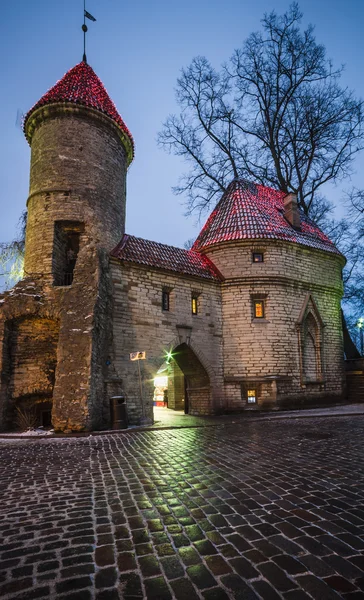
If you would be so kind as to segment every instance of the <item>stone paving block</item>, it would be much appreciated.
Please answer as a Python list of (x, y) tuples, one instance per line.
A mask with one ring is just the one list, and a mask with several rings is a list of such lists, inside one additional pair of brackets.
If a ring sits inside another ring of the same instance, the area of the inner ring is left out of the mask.
[(283, 570), (278, 567), (277, 565), (272, 562), (258, 564), (257, 568), (262, 574), (271, 584), (274, 588), (282, 592), (292, 589), (297, 587), (296, 583), (287, 577)]
[(209, 556), (205, 557), (205, 559), (207, 566), (213, 575), (218, 576), (226, 574), (232, 572), (232, 567), (228, 563), (228, 562), (218, 555)]
[(138, 562), (140, 566), (142, 573), (144, 577), (151, 577), (155, 575), (160, 575), (161, 571), (157, 558), (153, 555), (148, 555), (146, 556), (142, 556), (138, 558)]
[(279, 600), (281, 597), (271, 586), (270, 584), (263, 580), (259, 580), (259, 581), (252, 582), (252, 586), (263, 600)]
[(118, 554), (117, 560), (117, 564), (120, 572), (124, 572), (132, 570), (135, 570), (137, 567), (135, 557), (133, 552), (123, 552)]
[(117, 572), (115, 567), (104, 568), (99, 570), (96, 574), (95, 579), (95, 585), (97, 589), (113, 587), (115, 585), (117, 578)]
[(202, 560), (200, 556), (197, 552), (193, 547), (184, 547), (179, 549), (179, 554), (181, 558), (185, 565), (195, 565), (201, 562), (202, 562)]
[(296, 578), (297, 583), (307, 591), (309, 595), (316, 600), (337, 600), (341, 597), (337, 592), (331, 589), (325, 582), (318, 578), (312, 575), (302, 575)]
[(129, 573), (121, 573), (119, 579), (119, 589), (123, 599), (134, 598), (142, 598), (143, 594), (140, 576), (137, 572), (133, 572)]
[(198, 589), (203, 589), (215, 586), (218, 584), (208, 569), (202, 564), (198, 564), (188, 567), (186, 571), (189, 577)]
[[(335, 554), (324, 557), (323, 556), (323, 560), (327, 565), (333, 569), (339, 574), (348, 579), (354, 579), (363, 576), (362, 570), (353, 564), (353, 562)], [(334, 574), (332, 572), (326, 575)]]
[(203, 597), (207, 600), (229, 600), (229, 597), (226, 592), (222, 589), (217, 587), (218, 588), (213, 588), (202, 592)]
[(156, 578), (148, 579), (144, 582), (146, 593), (146, 598), (152, 600), (172, 600), (172, 595), (170, 591), (164, 578), (162, 577), (158, 577)]
[(230, 574), (225, 576), (221, 577), (221, 581), (226, 588), (231, 592), (233, 598), (245, 600), (258, 600), (258, 595), (254, 592), (252, 588), (248, 586), (244, 580), (239, 576), (234, 574)]
[(184, 569), (180, 561), (177, 556), (170, 556), (161, 559), (161, 564), (167, 579), (174, 579), (179, 578), (184, 576)]
[(307, 571), (307, 566), (301, 562), (290, 556), (285, 554), (275, 556), (271, 559), (282, 569), (288, 573), (288, 574), (293, 575)]
[(178, 579), (171, 582), (171, 586), (173, 590), (176, 600), (199, 600), (199, 596), (197, 595), (195, 590), (192, 584), (189, 579), (185, 578), (181, 579)]
[(102, 567), (107, 565), (111, 565), (115, 563), (115, 556), (114, 545), (107, 545), (105, 546), (96, 547), (95, 552), (95, 561), (97, 566)]
[(324, 579), (325, 583), (335, 590), (341, 594), (356, 591), (358, 591), (358, 588), (346, 579), (339, 575), (334, 575)]
[(88, 575), (83, 577), (68, 579), (56, 583), (56, 589), (58, 594), (68, 592), (72, 592), (76, 590), (80, 590), (83, 588), (89, 588), (92, 584), (92, 580)]

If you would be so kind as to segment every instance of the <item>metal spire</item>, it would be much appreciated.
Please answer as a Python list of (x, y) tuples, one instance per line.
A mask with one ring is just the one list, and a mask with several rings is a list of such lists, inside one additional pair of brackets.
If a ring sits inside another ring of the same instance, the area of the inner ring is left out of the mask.
[(88, 28), (86, 24), (86, 18), (87, 18), (92, 21), (96, 21), (96, 19), (86, 10), (85, 5), (86, 0), (84, 0), (84, 22), (82, 26), (83, 35), (84, 39), (84, 47), (83, 58), (83, 62), (87, 63), (86, 50), (86, 34), (88, 30)]

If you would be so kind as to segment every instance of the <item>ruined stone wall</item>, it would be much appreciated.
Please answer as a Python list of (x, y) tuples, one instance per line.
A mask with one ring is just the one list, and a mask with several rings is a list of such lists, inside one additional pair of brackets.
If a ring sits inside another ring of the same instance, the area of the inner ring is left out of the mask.
[[(128, 263), (122, 265), (115, 260), (112, 264), (114, 291), (114, 354), (112, 367), (116, 377), (122, 379), (122, 389), (126, 393), (129, 419), (131, 423), (138, 423), (141, 416), (140, 398), (137, 362), (129, 362), (129, 352), (146, 351), (147, 360), (139, 361), (142, 372), (145, 401), (147, 405), (147, 414), (151, 417), (153, 392), (153, 380), (158, 370), (165, 360), (165, 354), (184, 343), (191, 348), (208, 373), (211, 393), (208, 405), (203, 407), (204, 412), (213, 413), (223, 406), (222, 328), (221, 301), (220, 284), (201, 279), (146, 268)], [(199, 315), (191, 315), (191, 292), (199, 292)], [(162, 289), (170, 289), (170, 311), (162, 311)], [(195, 404), (198, 412), (198, 400)]]
[[(256, 243), (249, 241), (211, 248), (207, 254), (226, 279), (222, 286), (224, 348), (224, 372), (229, 408), (239, 408), (245, 406), (246, 399), (242, 400), (241, 383), (261, 384), (258, 404), (273, 405), (284, 402), (305, 401), (310, 398), (341, 398), (343, 390), (343, 349), (340, 307), (342, 292), (341, 270), (344, 260), (338, 256), (288, 243), (271, 241)], [(321, 347), (316, 350), (320, 355), (322, 366), (322, 375), (314, 382), (305, 382), (302, 360), (302, 326), (298, 322), (308, 294), (311, 294), (323, 322)], [(265, 319), (254, 318), (253, 301), (258, 298), (263, 299), (265, 307)], [(252, 263), (252, 251), (264, 253), (264, 262)]]
[(56, 358), (59, 330), (58, 322), (50, 319), (25, 316), (8, 322), (7, 342), (9, 355), (9, 392), (12, 399), (17, 399), (27, 396), (52, 396), (55, 376)]
[(112, 300), (107, 258), (103, 252), (89, 246), (82, 249), (86, 256), (81, 256), (72, 286), (56, 287), (39, 277), (33, 280), (26, 278), (3, 296), (0, 312), (0, 362), (2, 373), (0, 385), (0, 428), (12, 428), (13, 408), (20, 398), (29, 395), (46, 395), (52, 407), (52, 422), (55, 429), (61, 431), (79, 431), (107, 427), (109, 423), (109, 407), (105, 380), (107, 376), (107, 359), (111, 344)]

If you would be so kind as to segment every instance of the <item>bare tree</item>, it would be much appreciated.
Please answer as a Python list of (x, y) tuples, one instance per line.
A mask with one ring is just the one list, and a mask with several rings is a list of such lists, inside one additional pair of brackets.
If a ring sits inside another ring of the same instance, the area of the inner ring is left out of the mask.
[(18, 235), (16, 239), (11, 242), (5, 243), (0, 243), (0, 284), (2, 279), (3, 283), (0, 287), (7, 289), (12, 286), (23, 277), (24, 252), (25, 250), (25, 235), (27, 219), (27, 211), (24, 211), (21, 216), (18, 223)]
[(234, 177), (243, 177), (289, 192), (297, 193), (300, 205), (304, 211), (318, 222), (331, 206), (320, 189), (328, 182), (337, 182), (350, 174), (354, 157), (363, 148), (363, 102), (355, 98), (351, 91), (338, 85), (343, 68), (334, 69), (322, 45), (317, 45), (311, 25), (304, 32), (299, 27), (302, 15), (295, 2), (284, 15), (278, 16), (275, 12), (265, 15), (262, 21), (262, 31), (250, 35), (241, 49), (235, 51), (229, 62), (218, 73), (204, 57), (195, 58), (189, 67), (183, 70), (177, 84), (177, 99), (181, 109), (180, 115), (169, 116), (159, 137), (159, 143), (169, 151), (184, 157), (191, 167), (174, 191), (188, 195), (188, 212), (206, 210), (214, 203)]

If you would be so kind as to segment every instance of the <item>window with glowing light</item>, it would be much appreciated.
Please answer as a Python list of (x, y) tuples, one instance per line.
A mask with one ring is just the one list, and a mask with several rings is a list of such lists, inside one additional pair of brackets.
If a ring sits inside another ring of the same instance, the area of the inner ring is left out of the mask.
[(264, 300), (258, 299), (253, 301), (254, 314), (254, 318), (259, 319), (264, 319), (265, 315), (265, 311)]
[(163, 290), (162, 293), (162, 310), (165, 311), (169, 311), (170, 309), (170, 292), (166, 290)]
[(197, 315), (198, 313), (198, 300), (197, 296), (193, 295), (192, 294), (191, 301), (191, 310), (193, 315)]
[(262, 263), (264, 260), (264, 256), (262, 252), (253, 252), (252, 255), (252, 262), (255, 263)]
[(255, 404), (257, 400), (256, 399), (256, 390), (254, 389), (250, 389), (252, 390), (247, 390), (247, 403), (250, 404)]

